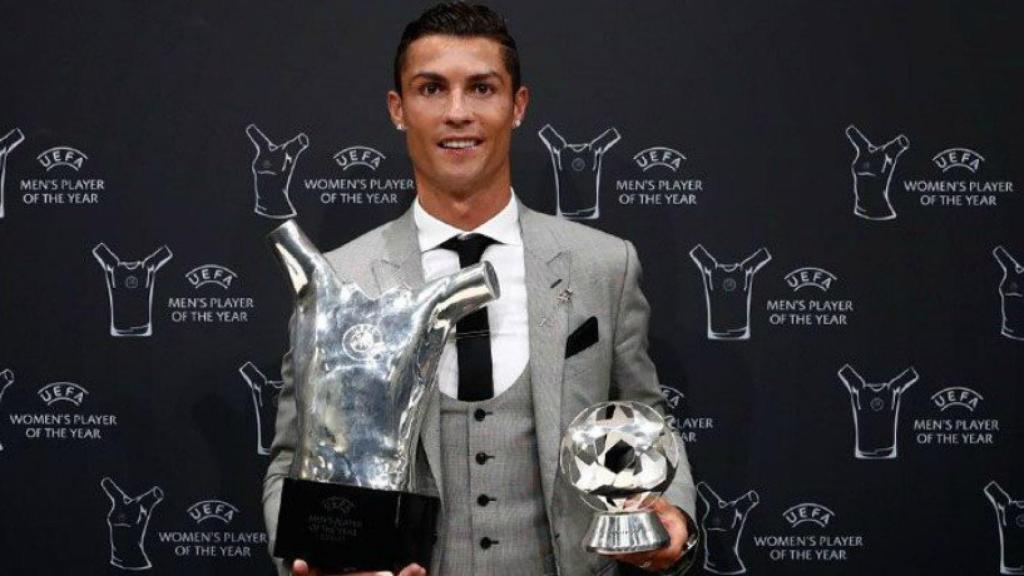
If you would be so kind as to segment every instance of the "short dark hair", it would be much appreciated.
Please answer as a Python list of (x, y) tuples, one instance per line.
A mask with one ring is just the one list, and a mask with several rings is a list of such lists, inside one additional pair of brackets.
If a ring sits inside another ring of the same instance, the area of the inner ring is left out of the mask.
[(409, 44), (422, 37), (430, 35), (445, 35), (463, 37), (486, 37), (499, 43), (502, 47), (504, 64), (512, 79), (513, 95), (521, 85), (521, 75), (518, 53), (515, 41), (508, 31), (505, 20), (491, 8), (480, 4), (470, 5), (460, 1), (439, 3), (426, 10), (420, 16), (405, 27), (398, 47), (394, 62), (394, 80), (395, 90), (401, 95), (401, 72), (405, 62), (405, 57)]

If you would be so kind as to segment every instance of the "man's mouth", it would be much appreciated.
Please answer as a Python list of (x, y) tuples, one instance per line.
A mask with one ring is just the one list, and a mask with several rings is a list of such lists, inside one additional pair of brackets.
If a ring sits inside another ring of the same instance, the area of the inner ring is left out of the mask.
[(450, 139), (442, 140), (438, 145), (442, 148), (452, 150), (462, 150), (471, 149), (481, 144), (482, 140), (473, 138), (461, 138), (459, 139)]

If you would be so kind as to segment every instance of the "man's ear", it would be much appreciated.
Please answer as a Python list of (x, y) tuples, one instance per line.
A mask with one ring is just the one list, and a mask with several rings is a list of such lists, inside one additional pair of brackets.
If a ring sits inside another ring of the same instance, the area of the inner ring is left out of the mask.
[(387, 105), (389, 114), (393, 125), (400, 130), (405, 125), (403, 109), (402, 96), (394, 90), (390, 90), (387, 94)]
[(525, 115), (528, 104), (529, 104), (530, 96), (528, 88), (521, 85), (514, 95), (514, 119), (517, 125), (525, 119)]

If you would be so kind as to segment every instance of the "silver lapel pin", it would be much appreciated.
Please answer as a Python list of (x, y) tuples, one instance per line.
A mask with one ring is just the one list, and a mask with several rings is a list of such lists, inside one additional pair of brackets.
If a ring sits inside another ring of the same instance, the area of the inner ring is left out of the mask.
[(571, 289), (566, 288), (557, 296), (557, 300), (561, 303), (566, 303), (570, 302), (573, 293)]
[[(571, 289), (565, 287), (556, 297), (557, 302), (564, 304), (569, 303), (571, 299), (573, 293)], [(546, 326), (550, 317), (546, 317), (540, 320), (538, 325), (542, 327)], [(551, 286), (553, 287), (558, 285), (562, 280), (558, 280)]]

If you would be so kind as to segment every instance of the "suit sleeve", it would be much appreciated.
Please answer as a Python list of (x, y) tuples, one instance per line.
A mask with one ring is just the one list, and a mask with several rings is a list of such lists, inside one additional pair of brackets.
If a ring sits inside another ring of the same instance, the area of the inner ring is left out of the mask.
[[(625, 244), (626, 258), (624, 277), (620, 295), (617, 320), (613, 336), (614, 356), (612, 367), (613, 399), (636, 400), (650, 405), (663, 414), (667, 413), (668, 408), (662, 395), (655, 367), (648, 353), (648, 332), (650, 307), (640, 288), (641, 268), (634, 246), (626, 240)], [(672, 483), (664, 495), (670, 502), (683, 510), (691, 519), (696, 518), (695, 499), (695, 489), (683, 441), (677, 435), (676, 439), (680, 450), (679, 467)]]
[[(272, 555), (276, 539), (277, 521), (283, 480), (291, 467), (297, 442), (297, 418), (292, 363), (291, 358), (292, 352), (290, 348), (282, 360), (281, 376), (283, 381), (278, 403), (278, 408), (275, 425), (275, 434), (271, 449), (271, 461), (264, 480), (263, 503), (263, 510), (269, 545), (269, 550)], [(274, 562), (279, 574), (283, 576), (290, 575), (290, 570), (285, 567), (283, 562), (275, 557)]]
[[(635, 248), (630, 242), (625, 241), (625, 266), (613, 339), (614, 354), (612, 368), (612, 399), (635, 400), (650, 405), (664, 415), (669, 410), (662, 394), (655, 366), (648, 353), (648, 335), (650, 307), (640, 288), (642, 270)], [(679, 465), (673, 481), (664, 495), (669, 502), (682, 510), (688, 517), (688, 530), (696, 530), (695, 488), (684, 444), (681, 438), (675, 435), (679, 449)], [(679, 575), (689, 570), (695, 556), (692, 551), (664, 574)]]

